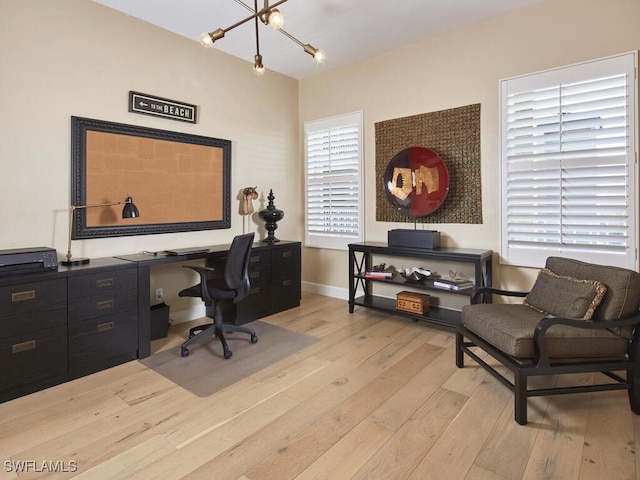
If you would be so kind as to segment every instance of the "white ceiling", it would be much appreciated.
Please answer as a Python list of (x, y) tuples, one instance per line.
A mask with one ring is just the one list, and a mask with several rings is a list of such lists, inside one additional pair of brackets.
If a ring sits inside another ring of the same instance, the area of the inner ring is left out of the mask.
[[(308, 43), (325, 51), (328, 57), (324, 64), (318, 66), (300, 46), (271, 28), (259, 23), (260, 49), (266, 69), (276, 71), (299, 79), (401, 47), (432, 36), (497, 15), (539, 3), (544, 0), (291, 0), (278, 7), (285, 19), (284, 29), (304, 44)], [(224, 29), (249, 16), (251, 12), (232, 0), (92, 0), (104, 5), (141, 19), (198, 42), (202, 32), (210, 32), (218, 28)], [(255, 23), (250, 21), (226, 33), (225, 37), (215, 43), (215, 48), (253, 63), (255, 52)], [(264, 0), (258, 0), (258, 10), (264, 5)], [(245, 4), (253, 5), (252, 0), (243, 0)]]

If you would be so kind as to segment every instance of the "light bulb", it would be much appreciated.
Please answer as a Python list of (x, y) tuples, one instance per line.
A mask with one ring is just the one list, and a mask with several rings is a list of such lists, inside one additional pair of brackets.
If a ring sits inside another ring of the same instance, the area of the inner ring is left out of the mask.
[(322, 49), (318, 49), (318, 50), (313, 57), (316, 62), (318, 63), (322, 63), (325, 61), (326, 57), (326, 53)]
[(200, 40), (201, 45), (205, 47), (209, 48), (213, 46), (213, 42), (209, 33), (207, 32), (206, 32), (201, 35)]
[(309, 44), (307, 44), (303, 46), (305, 52), (312, 56), (317, 63), (321, 63), (326, 59), (326, 55), (324, 51), (320, 49), (318, 49)]
[(254, 64), (254, 73), (258, 76), (264, 75), (265, 69), (262, 63), (262, 56), (258, 54), (254, 56), (255, 61)]
[(283, 25), (284, 24), (284, 20), (283, 16), (280, 11), (276, 8), (270, 10), (270, 12), (268, 17), (268, 21), (269, 25), (276, 29), (280, 29)]
[(225, 30), (219, 28), (214, 31), (209, 33), (206, 32), (201, 35), (200, 39), (200, 43), (204, 46), (208, 48), (212, 47), (215, 41), (225, 36)]

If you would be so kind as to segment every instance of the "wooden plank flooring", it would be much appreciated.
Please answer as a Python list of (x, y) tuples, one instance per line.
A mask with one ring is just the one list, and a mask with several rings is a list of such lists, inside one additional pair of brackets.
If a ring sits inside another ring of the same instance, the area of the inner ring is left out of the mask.
[[(453, 333), (359, 307), (350, 315), (345, 301), (304, 293), (301, 307), (264, 319), (270, 323), (321, 338), (317, 343), (209, 397), (199, 398), (135, 361), (0, 405), (0, 479), (129, 479), (302, 480), (545, 479), (636, 479), (640, 462), (635, 453), (640, 442), (640, 419), (630, 412), (625, 391), (535, 398), (530, 401), (528, 426), (519, 426), (513, 419), (513, 398), (507, 389), (468, 359), (465, 369), (455, 368)], [(173, 326), (167, 339), (153, 341), (153, 351), (178, 347), (191, 323)], [(543, 379), (560, 384), (581, 384), (593, 382), (592, 374)]]

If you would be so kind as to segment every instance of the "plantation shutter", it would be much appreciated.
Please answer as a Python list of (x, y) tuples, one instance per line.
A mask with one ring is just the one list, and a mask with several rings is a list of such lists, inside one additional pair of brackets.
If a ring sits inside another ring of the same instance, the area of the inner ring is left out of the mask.
[(362, 111), (350, 114), (305, 123), (306, 205), (306, 246), (329, 248), (346, 249), (349, 243), (361, 241), (363, 237), (362, 148)]
[(502, 256), (509, 264), (540, 267), (549, 255), (567, 256), (593, 262), (636, 269), (636, 128), (635, 123), (636, 101), (635, 54), (633, 53), (501, 81), (502, 125), (502, 155), (501, 166), (502, 188)]

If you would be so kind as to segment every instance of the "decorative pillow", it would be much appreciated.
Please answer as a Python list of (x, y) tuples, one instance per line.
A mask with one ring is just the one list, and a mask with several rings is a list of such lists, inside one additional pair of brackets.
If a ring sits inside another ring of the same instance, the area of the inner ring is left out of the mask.
[(600, 282), (593, 280), (584, 280), (566, 276), (561, 276), (545, 268), (540, 271), (534, 285), (523, 303), (544, 313), (559, 317), (587, 320), (591, 319), (595, 310), (602, 300), (606, 291), (606, 286)]

